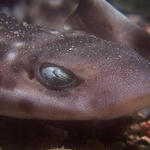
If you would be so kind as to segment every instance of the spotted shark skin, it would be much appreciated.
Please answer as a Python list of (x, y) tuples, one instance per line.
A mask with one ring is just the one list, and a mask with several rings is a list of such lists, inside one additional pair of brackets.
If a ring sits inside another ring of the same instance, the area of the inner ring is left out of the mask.
[[(94, 35), (79, 31), (69, 31), (61, 32), (42, 27), (36, 27), (23, 22), (19, 22), (12, 18), (0, 12), (0, 115), (12, 117), (23, 118), (58, 120), (80, 120), (103, 119), (109, 119), (114, 118), (132, 113), (146, 107), (150, 106), (150, 65), (148, 60), (147, 60), (134, 50), (122, 45), (108, 41)], [(49, 64), (54, 64), (61, 68), (65, 68), (75, 74), (76, 78), (81, 81), (79, 84), (59, 90), (55, 90), (50, 87), (48, 87), (43, 83), (42, 78), (39, 74), (39, 69), (44, 63)]]
[(141, 55), (145, 58), (150, 61), (150, 35), (146, 32), (139, 26), (130, 20), (123, 14), (112, 6), (110, 3), (105, 0), (89, 0), (83, 1), (85, 0), (80, 0), (79, 6), (78, 6), (76, 10), (71, 16), (66, 23), (71, 29), (75, 30), (83, 30), (89, 33), (93, 34), (106, 40), (111, 41), (117, 43), (119, 43), (124, 46), (127, 46), (135, 50)]

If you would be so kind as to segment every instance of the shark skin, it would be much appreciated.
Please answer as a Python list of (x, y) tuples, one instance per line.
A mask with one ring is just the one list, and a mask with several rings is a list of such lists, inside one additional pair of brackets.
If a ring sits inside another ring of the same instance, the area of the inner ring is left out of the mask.
[(150, 106), (150, 65), (148, 61), (132, 49), (120, 45), (80, 31), (70, 31), (62, 33), (58, 31), (42, 27), (36, 27), (23, 22), (19, 22), (12, 18), (0, 12), (0, 115), (5, 116), (30, 119), (67, 120), (82, 120), (105, 119), (110, 119), (130, 114), (146, 107)]
[(68, 19), (65, 26), (69, 26), (70, 29), (77, 30), (82, 30), (95, 35), (106, 40), (121, 44), (121, 45), (129, 47), (135, 50), (141, 55), (145, 58), (150, 61), (150, 35), (142, 28), (136, 24), (119, 11), (113, 7), (110, 3), (105, 0), (81, 0), (79, 1), (79, 5), (74, 13)]
[(19, 2), (18, 7), (8, 13), (14, 15), (20, 20), (25, 20), (30, 23), (36, 25), (46, 26), (52, 29), (57, 29), (62, 31), (65, 30), (82, 30), (95, 35), (106, 40), (121, 44), (121, 45), (129, 47), (137, 51), (141, 55), (145, 58), (150, 61), (150, 37), (148, 33), (144, 31), (141, 27), (134, 23), (130, 20), (124, 15), (116, 9), (109, 3), (105, 0), (61, 0), (57, 1), (51, 0), (24, 0)]

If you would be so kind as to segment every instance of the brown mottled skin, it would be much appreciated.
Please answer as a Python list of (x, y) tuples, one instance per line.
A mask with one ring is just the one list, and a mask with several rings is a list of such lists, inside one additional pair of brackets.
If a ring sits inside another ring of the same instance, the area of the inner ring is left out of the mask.
[[(79, 31), (68, 31), (61, 33), (41, 27), (34, 27), (25, 23), (19, 23), (15, 20), (1, 13), (0, 14), (0, 115), (22, 118), (44, 119), (57, 120), (80, 120), (103, 119), (108, 119), (126, 115), (137, 111), (143, 108), (150, 106), (150, 64), (147, 60), (134, 50), (116, 43), (104, 40), (102, 38)], [(80, 81), (78, 84), (59, 90), (55, 90), (48, 87), (39, 79), (39, 68), (46, 63), (51, 63), (67, 69), (73, 73)], [(104, 3), (108, 4), (104, 1), (97, 0), (97, 2)], [(140, 32), (145, 35), (145, 32), (139, 28)], [(91, 2), (90, 0), (86, 0), (85, 4)], [(81, 0), (80, 6), (82, 6), (83, 1)], [(96, 32), (92, 31), (93, 35)]]

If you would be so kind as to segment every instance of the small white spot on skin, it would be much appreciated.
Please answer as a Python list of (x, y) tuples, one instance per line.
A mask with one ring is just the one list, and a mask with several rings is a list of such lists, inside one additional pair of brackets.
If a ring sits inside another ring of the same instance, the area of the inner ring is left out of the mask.
[(74, 48), (70, 47), (72, 48), (69, 48), (69, 52), (70, 51)]
[(19, 36), (20, 35), (18, 31), (14, 31), (14, 33), (18, 38)]
[(26, 27), (29, 25), (25, 22), (23, 22), (23, 26)]
[(49, 5), (51, 5), (53, 7), (57, 7), (61, 6), (61, 5), (63, 1), (64, 0), (48, 0)]
[(50, 31), (51, 34), (55, 34), (56, 35), (60, 33), (58, 30), (53, 29), (51, 30)]
[(15, 42), (11, 45), (13, 46), (11, 47), (20, 48), (25, 44), (22, 42)]
[(67, 24), (64, 25), (64, 30), (71, 30), (71, 26), (70, 26)]
[(24, 42), (19, 42), (21, 41), (17, 42), (18, 41), (14, 42), (11, 44), (10, 50), (7, 52), (6, 57), (6, 61), (10, 63), (12, 63), (16, 58), (18, 54), (18, 50), (24, 46), (25, 45)]
[(69, 49), (69, 51), (72, 51), (73, 47), (74, 48), (73, 44)]
[(7, 62), (11, 62), (14, 61), (17, 56), (17, 52), (15, 51), (9, 51), (6, 56), (6, 60)]

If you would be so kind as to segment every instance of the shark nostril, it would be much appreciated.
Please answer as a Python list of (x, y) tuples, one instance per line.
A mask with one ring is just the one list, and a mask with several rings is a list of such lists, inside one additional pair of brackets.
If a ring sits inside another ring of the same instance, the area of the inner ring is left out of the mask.
[(24, 71), (23, 71), (26, 75), (27, 78), (31, 80), (34, 79), (35, 75), (34, 74), (34, 70), (31, 68), (24, 66), (23, 67)]
[(34, 77), (34, 71), (32, 70), (28, 70), (27, 74), (28, 72), (28, 77), (31, 81)]

